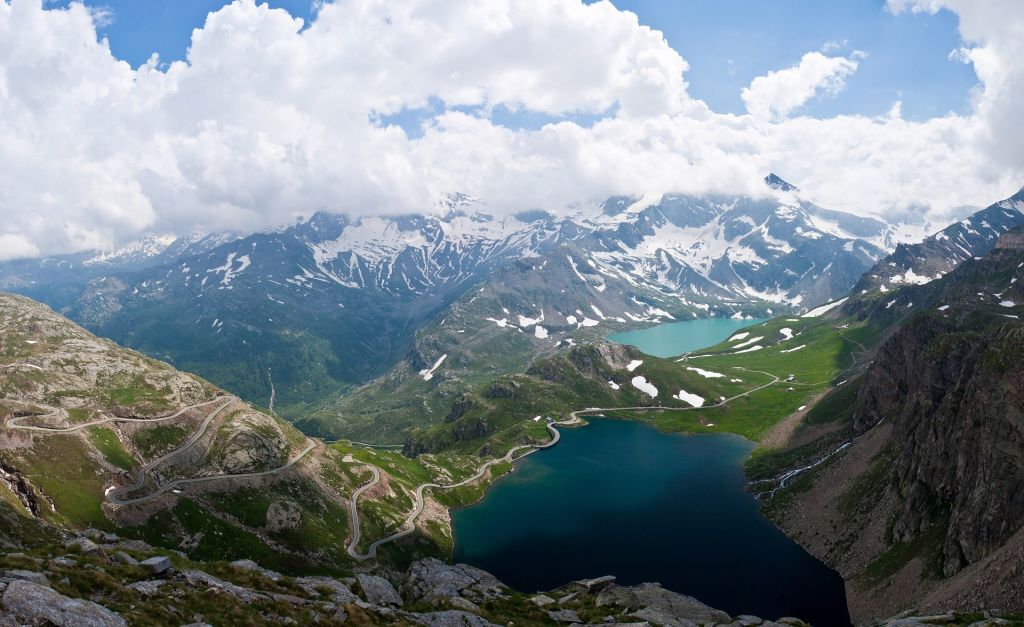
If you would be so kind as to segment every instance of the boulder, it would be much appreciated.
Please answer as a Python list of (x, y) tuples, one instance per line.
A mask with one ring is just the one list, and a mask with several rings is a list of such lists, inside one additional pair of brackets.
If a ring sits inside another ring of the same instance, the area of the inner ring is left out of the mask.
[(532, 602), (539, 607), (541, 607), (555, 603), (555, 599), (547, 595), (542, 594), (538, 594), (528, 599)]
[(169, 558), (162, 556), (154, 556), (139, 563), (140, 566), (149, 572), (155, 575), (160, 575), (168, 572), (171, 568), (171, 563)]
[(28, 581), (43, 585), (48, 585), (48, 578), (44, 573), (17, 569), (5, 571), (3, 576), (3, 580), (9, 583), (15, 580)]
[(139, 561), (123, 551), (117, 551), (110, 559), (111, 562), (120, 564), (129, 565), (138, 565)]
[(302, 511), (300, 506), (296, 503), (291, 501), (273, 501), (269, 506), (266, 514), (265, 527), (268, 531), (275, 532), (279, 532), (296, 528), (300, 525)]
[(220, 579), (202, 571), (192, 570), (187, 570), (182, 573), (183, 577), (189, 584), (197, 587), (202, 586), (215, 589), (229, 594), (247, 603), (251, 602), (255, 600), (265, 598), (263, 595), (254, 591)]
[(576, 581), (575, 583), (585, 589), (589, 593), (597, 592), (611, 585), (616, 581), (616, 577), (611, 575), (601, 577)]
[(581, 623), (582, 621), (578, 614), (574, 611), (570, 609), (560, 609), (558, 610), (551, 610), (547, 611), (548, 616), (554, 621), (560, 623)]
[(274, 582), (280, 581), (283, 577), (280, 573), (259, 566), (255, 561), (248, 559), (242, 559), (231, 562), (230, 566), (240, 569), (254, 572)]
[(136, 591), (145, 596), (149, 596), (158, 592), (160, 587), (168, 583), (168, 581), (164, 579), (159, 579), (157, 580), (145, 580), (131, 583), (126, 586), (128, 588)]
[(616, 606), (635, 611), (630, 616), (668, 627), (684, 627), (696, 623), (712, 622), (717, 623), (726, 623), (730, 621), (730, 616), (724, 612), (712, 608), (691, 597), (663, 589), (658, 583), (647, 583), (629, 587), (611, 585), (600, 592), (596, 602), (597, 606)]
[(378, 576), (361, 573), (355, 576), (363, 593), (362, 596), (368, 602), (374, 605), (385, 605), (398, 606), (402, 605), (402, 600), (398, 593), (390, 582), (383, 578)]
[(447, 564), (435, 558), (427, 558), (417, 561), (411, 565), (401, 586), (402, 594), (410, 601), (425, 601), (435, 603), (454, 597), (464, 597), (476, 603), (501, 596), (506, 587), (494, 576), (484, 571), (465, 564)]
[(427, 627), (499, 627), (474, 614), (468, 612), (456, 610), (449, 610), (427, 613), (419, 613), (408, 615), (408, 618), (417, 624)]
[(312, 596), (326, 592), (330, 598), (331, 602), (342, 605), (357, 602), (358, 598), (345, 583), (337, 580), (326, 577), (310, 576), (312, 577), (303, 577), (295, 579), (294, 582)]
[(59, 627), (127, 627), (126, 621), (116, 613), (98, 604), (88, 601), (66, 597), (48, 587), (27, 581), (17, 580), (9, 584), (2, 597), (3, 607), (23, 620), (42, 623), (47, 621)]
[(88, 538), (84, 537), (76, 537), (65, 542), (65, 548), (72, 550), (76, 550), (84, 554), (96, 554), (99, 550), (99, 546), (94, 542)]

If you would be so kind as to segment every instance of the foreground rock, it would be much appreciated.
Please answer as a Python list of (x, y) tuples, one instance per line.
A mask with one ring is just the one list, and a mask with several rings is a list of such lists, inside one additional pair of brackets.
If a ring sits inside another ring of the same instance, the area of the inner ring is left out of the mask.
[(691, 597), (663, 589), (658, 583), (646, 583), (637, 586), (627, 587), (612, 585), (599, 592), (596, 601), (597, 606), (616, 606), (631, 610), (630, 616), (668, 627), (682, 627), (695, 623), (730, 623), (732, 618), (726, 613), (712, 608)]
[[(577, 581), (544, 593), (528, 594), (512, 590), (488, 572), (466, 565), (452, 565), (433, 558), (416, 561), (402, 574), (384, 569), (338, 578), (322, 576), (290, 577), (247, 560), (216, 564), (177, 562), (178, 567), (155, 575), (141, 565), (167, 559), (150, 547), (131, 545), (132, 560), (99, 560), (96, 556), (79, 553), (47, 560), (22, 553), (0, 554), (0, 627), (31, 625), (118, 627), (130, 624), (371, 625), (458, 627), (593, 625), (640, 627), (679, 627), (726, 625), (733, 627), (806, 627), (804, 622), (794, 618), (765, 619), (747, 615), (732, 617), (689, 596), (649, 583), (633, 586), (618, 585), (612, 576)], [(968, 617), (956, 614), (908, 612), (877, 624), (899, 627), (922, 625), (1024, 625), (1020, 617), (993, 611)], [(66, 597), (68, 580), (85, 572), (95, 573), (88, 600)]]
[(69, 598), (45, 586), (25, 580), (17, 580), (9, 583), (2, 597), (3, 607), (19, 619), (39, 623), (48, 622), (61, 627), (125, 627), (128, 623), (117, 614), (98, 604), (88, 601)]

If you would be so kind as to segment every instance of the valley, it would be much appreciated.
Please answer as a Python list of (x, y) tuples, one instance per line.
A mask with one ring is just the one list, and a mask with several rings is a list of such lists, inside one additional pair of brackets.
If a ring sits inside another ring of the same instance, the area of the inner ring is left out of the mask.
[[(915, 538), (917, 526), (898, 541), (850, 532), (859, 562), (837, 557), (837, 545), (819, 545), (822, 530), (795, 523), (794, 513), (806, 507), (850, 507), (854, 495), (822, 493), (828, 477), (892, 430), (887, 422), (863, 417), (861, 406), (880, 350), (915, 321), (961, 302), (971, 321), (992, 305), (1004, 326), (1020, 319), (1011, 312), (1024, 298), (1017, 295), (1015, 234), (1007, 234), (987, 257), (962, 261), (942, 278), (866, 288), (813, 309), (763, 320), (730, 320), (709, 340), (705, 322), (673, 322), (624, 335), (666, 358), (602, 339), (611, 330), (630, 327), (594, 305), (600, 324), (575, 323), (570, 342), (559, 338), (550, 348), (506, 351), (504, 337), (519, 342), (532, 326), (559, 333), (543, 306), (536, 318), (468, 325), (479, 300), (516, 305), (511, 296), (524, 288), (506, 279), (463, 296), (417, 337), (426, 357), (413, 376), (387, 375), (362, 389), (368, 405), (387, 397), (404, 416), (432, 416), (430, 423), (411, 422), (400, 451), (375, 445), (395, 439), (354, 428), (350, 436), (330, 443), (305, 435), (283, 420), (203, 381), (89, 334), (44, 307), (20, 297), (3, 296), (5, 427), (0, 455), (11, 492), (5, 508), (64, 527), (105, 529), (202, 560), (250, 559), (285, 572), (396, 572), (421, 558), (462, 556), (450, 510), (476, 504), (504, 474), (531, 466), (525, 457), (559, 443), (562, 428), (580, 427), (595, 416), (642, 422), (662, 432), (702, 437), (733, 433), (759, 445), (744, 464), (760, 509), (815, 556), (842, 573), (853, 619), (864, 620), (863, 600), (935, 546)], [(487, 351), (513, 358), (497, 368), (479, 371), (457, 352), (467, 334), (475, 345), (464, 356)], [(928, 574), (901, 594), (953, 584)], [(666, 329), (679, 336), (689, 351), (668, 349)], [(878, 480), (882, 466), (867, 464), (872, 470), (854, 484)], [(385, 407), (374, 429), (393, 424)], [(726, 611), (743, 612), (743, 607), (716, 600)], [(873, 615), (877, 618), (897, 613), (896, 604)], [(432, 399), (408, 413), (414, 398)], [(991, 293), (1000, 301), (988, 306), (980, 296)], [(945, 521), (925, 523), (930, 535)], [(891, 507), (893, 495), (876, 507)], [(957, 565), (945, 577), (957, 580)], [(999, 595), (984, 603), (998, 607)], [(855, 478), (864, 470), (843, 470)]]

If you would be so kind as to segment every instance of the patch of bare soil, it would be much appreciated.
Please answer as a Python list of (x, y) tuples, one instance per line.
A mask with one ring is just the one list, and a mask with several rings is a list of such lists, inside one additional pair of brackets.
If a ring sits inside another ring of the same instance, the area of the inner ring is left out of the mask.
[(805, 416), (826, 394), (827, 390), (808, 399), (806, 406), (802, 409), (797, 411), (775, 424), (759, 442), (760, 446), (764, 448), (787, 448), (794, 445), (795, 436)]

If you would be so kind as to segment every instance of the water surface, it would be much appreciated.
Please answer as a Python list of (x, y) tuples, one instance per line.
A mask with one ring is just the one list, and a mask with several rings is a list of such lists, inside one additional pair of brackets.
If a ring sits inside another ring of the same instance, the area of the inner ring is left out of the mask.
[(707, 347), (723, 341), (740, 329), (761, 323), (763, 319), (746, 320), (726, 318), (709, 318), (660, 324), (649, 328), (609, 334), (608, 339), (614, 342), (636, 346), (641, 351), (654, 356), (666, 358)]
[(644, 423), (597, 418), (584, 428), (563, 429), (559, 445), (533, 454), (518, 463), (518, 470), (495, 483), (480, 504), (452, 512), (456, 560), (484, 568), (515, 588), (529, 592), (552, 589), (577, 579), (612, 574), (626, 585), (654, 581), (735, 615), (749, 612), (771, 620), (789, 614), (819, 625), (849, 625), (842, 579), (774, 527), (759, 511), (755, 499), (744, 490), (746, 484), (741, 465), (754, 445), (742, 438), (725, 434), (691, 436), (661, 433)]

